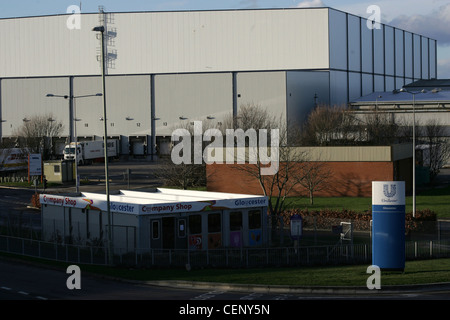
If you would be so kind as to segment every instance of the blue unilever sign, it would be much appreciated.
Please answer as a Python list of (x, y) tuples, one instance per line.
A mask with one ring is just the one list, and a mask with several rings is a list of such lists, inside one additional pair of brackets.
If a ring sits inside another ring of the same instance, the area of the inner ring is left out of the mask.
[(404, 270), (405, 264), (405, 185), (404, 181), (374, 181), (372, 184), (372, 264), (377, 266), (381, 269), (388, 270)]

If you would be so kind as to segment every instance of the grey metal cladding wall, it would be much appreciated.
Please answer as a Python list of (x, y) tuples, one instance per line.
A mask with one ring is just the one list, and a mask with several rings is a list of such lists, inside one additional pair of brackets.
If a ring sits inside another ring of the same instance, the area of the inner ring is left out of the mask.
[(349, 15), (348, 18), (348, 52), (349, 66), (349, 70), (354, 71), (361, 71), (361, 59), (362, 57), (361, 52), (362, 48), (361, 41), (361, 33), (360, 18), (355, 16)]
[(430, 52), (429, 56), (430, 58), (430, 79), (433, 78), (437, 78), (436, 70), (437, 66), (436, 56), (437, 52), (436, 53), (437, 47), (437, 41), (432, 39), (430, 39), (430, 44), (429, 48)]
[(405, 53), (404, 62), (405, 68), (405, 77), (412, 78), (413, 76), (413, 37), (412, 33), (408, 32), (405, 32), (404, 37), (404, 43)]
[(371, 74), (367, 74), (363, 73), (362, 76), (362, 96), (368, 95), (369, 94), (373, 92), (373, 88), (374, 84), (373, 81), (373, 77)]
[[(270, 70), (324, 68), (328, 68), (328, 37), (327, 8), (268, 10), (245, 10), (113, 13), (109, 14), (108, 30), (112, 32), (108, 42), (108, 52), (115, 55), (112, 65), (108, 69), (108, 74), (184, 73), (226, 71)], [(100, 67), (97, 59), (100, 43), (92, 29), (99, 24), (99, 14), (82, 14), (80, 18), (82, 28), (70, 30), (66, 25), (70, 15), (35, 17), (11, 19), (0, 19), (0, 77), (56, 76), (65, 75), (100, 75)]]
[(0, 19), (0, 62), (0, 77), (32, 77), (90, 74), (100, 74), (100, 68), (96, 58), (99, 45), (95, 33), (90, 30), (98, 23), (98, 15), (82, 15), (81, 29), (71, 30), (67, 28), (67, 15), (58, 16)]
[[(143, 136), (151, 134), (151, 101), (150, 76), (141, 75), (143, 76), (106, 76), (106, 94), (108, 127), (107, 125), (108, 136), (126, 135), (127, 136)], [(81, 137), (83, 136), (90, 137), (97, 135), (103, 136), (103, 122), (99, 119), (103, 118), (103, 106), (101, 97), (80, 97), (81, 96), (87, 96), (102, 92), (101, 83), (101, 77), (75, 77), (73, 81), (74, 96), (81, 98), (76, 98), (76, 117), (81, 120), (77, 122), (77, 135)]]
[(405, 53), (406, 55), (404, 44), (405, 39), (404, 38), (404, 31), (399, 29), (395, 29), (395, 75), (399, 77), (403, 77), (405, 74), (404, 70), (405, 68)]
[(347, 18), (346, 13), (329, 9), (329, 36), (330, 64), (330, 68), (332, 68), (344, 70), (348, 70), (347, 63)]
[(361, 88), (362, 90), (361, 81), (361, 73), (350, 72), (348, 73), (349, 93), (349, 100), (351, 101), (358, 98), (362, 96)]
[(323, 104), (328, 105), (330, 96), (329, 91), (329, 71), (289, 71), (287, 74), (287, 88), (288, 114), (289, 124), (303, 123), (306, 119), (310, 111), (314, 108), (315, 104), (319, 105)]
[(371, 29), (367, 28), (365, 19), (361, 19), (361, 47), (362, 52), (361, 56), (362, 62), (362, 72), (373, 73), (373, 33)]
[(7, 121), (2, 124), (2, 136), (11, 136), (15, 135), (15, 131), (22, 126), (24, 118), (30, 119), (31, 117), (40, 115), (51, 116), (55, 120), (61, 123), (63, 127), (61, 134), (63, 137), (69, 135), (70, 126), (69, 113), (69, 104), (68, 100), (61, 98), (49, 98), (45, 96), (49, 93), (58, 94), (62, 95), (69, 94), (69, 78), (36, 78), (32, 79), (2, 79), (2, 87), (1, 100), (2, 109), (1, 119)]
[(413, 75), (414, 79), (420, 79), (422, 74), (421, 63), (421, 38), (418, 34), (413, 34)]
[(385, 59), (385, 72), (383, 72), (387, 75), (393, 76), (395, 72), (395, 56), (394, 48), (395, 44), (394, 37), (394, 28), (389, 26), (385, 26), (384, 29), (384, 33), (385, 53), (384, 51)]
[[(155, 116), (158, 120), (155, 121), (155, 129), (157, 136), (165, 135), (170, 136), (175, 128), (186, 125), (186, 122), (199, 121), (204, 122), (205, 128), (208, 124), (213, 126), (219, 122), (225, 117), (232, 114), (233, 106), (233, 82), (231, 73), (207, 73), (203, 74), (155, 75)], [(215, 118), (208, 121), (207, 117)], [(185, 118), (185, 120), (179, 118)]]
[[(420, 79), (418, 78), (428, 79), (436, 76), (436, 41), (427, 37), (402, 30), (388, 25), (382, 24), (372, 29), (367, 26), (367, 19), (329, 8), (329, 32), (330, 54), (330, 68), (340, 70), (359, 71), (381, 75)], [(392, 81), (388, 78), (389, 88)]]
[(385, 51), (384, 36), (384, 25), (380, 25), (380, 29), (373, 29), (373, 38), (374, 42), (373, 46), (374, 52), (374, 73), (380, 74), (384, 74), (385, 70), (384, 68), (385, 64), (384, 55)]
[(328, 46), (327, 9), (314, 8), (314, 9), (266, 10), (242, 10), (134, 13), (114, 14), (117, 31), (116, 48), (118, 53), (117, 68), (113, 73), (194, 73), (199, 72), (298, 69), (309, 68), (328, 68)]
[(348, 79), (348, 75), (347, 72), (340, 71), (336, 71), (330, 70), (330, 105), (340, 105), (347, 103), (348, 99), (348, 87), (347, 83)]
[(286, 121), (287, 112), (286, 97), (286, 72), (281, 71), (279, 72), (243, 72), (237, 74), (237, 106), (238, 110), (242, 105), (253, 104), (267, 110), (275, 117), (281, 117), (282, 121)]
[(421, 41), (422, 46), (421, 55), (421, 66), (422, 78), (427, 79), (429, 78), (429, 39), (422, 36)]

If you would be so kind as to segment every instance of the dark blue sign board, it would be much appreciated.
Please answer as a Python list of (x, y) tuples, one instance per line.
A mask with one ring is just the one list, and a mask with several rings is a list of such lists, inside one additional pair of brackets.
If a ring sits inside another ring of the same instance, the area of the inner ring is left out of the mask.
[(297, 215), (292, 215), (290, 219), (291, 234), (291, 238), (294, 240), (300, 240), (301, 236), (302, 238), (303, 228), (303, 220), (301, 216), (296, 214)]
[(396, 270), (403, 271), (405, 267), (405, 183), (402, 181), (378, 181), (372, 183), (372, 264), (377, 266), (383, 270)]

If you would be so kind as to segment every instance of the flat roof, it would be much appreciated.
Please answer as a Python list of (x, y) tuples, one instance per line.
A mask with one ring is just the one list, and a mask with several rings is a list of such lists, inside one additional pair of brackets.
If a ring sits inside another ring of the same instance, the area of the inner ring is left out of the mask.
[[(264, 196), (228, 193), (157, 188), (155, 192), (149, 192), (122, 190), (115, 194), (110, 194), (110, 212), (141, 215), (192, 212), (260, 207), (268, 207), (268, 197)], [(63, 195), (41, 194), (40, 199), (41, 205), (58, 206), (103, 211), (107, 211), (107, 201), (106, 194), (94, 193), (85, 192), (78, 195)]]
[(408, 84), (403, 87), (407, 88), (426, 87), (433, 89), (436, 88), (450, 88), (450, 79), (421, 79), (414, 82)]
[[(349, 103), (354, 105), (369, 104), (367, 103), (373, 104), (380, 103), (378, 104), (391, 103), (401, 103), (412, 104), (413, 97), (413, 93), (395, 91), (382, 92), (378, 91), (359, 98), (354, 100)], [(443, 90), (441, 91), (427, 91), (423, 93), (418, 90), (408, 89), (408, 91), (416, 93), (415, 96), (415, 102), (417, 103), (432, 102), (436, 103), (438, 102), (442, 103), (446, 103), (450, 102), (450, 91)]]

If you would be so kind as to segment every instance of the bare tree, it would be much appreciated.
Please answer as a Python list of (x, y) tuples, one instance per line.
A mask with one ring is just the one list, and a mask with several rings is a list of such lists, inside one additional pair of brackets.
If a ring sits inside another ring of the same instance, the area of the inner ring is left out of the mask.
[[(267, 111), (256, 105), (248, 104), (241, 107), (238, 113), (235, 117), (230, 116), (223, 122), (222, 131), (229, 128), (245, 130), (253, 129), (259, 132), (266, 129), (265, 133), (270, 133), (273, 128), (278, 131), (278, 143), (276, 147), (278, 154), (276, 169), (269, 174), (265, 174), (263, 170), (268, 168), (269, 165), (263, 161), (259, 149), (256, 150), (257, 154), (254, 161), (249, 161), (250, 154), (245, 155), (248, 157), (245, 164), (235, 164), (231, 165), (231, 169), (240, 171), (246, 176), (258, 182), (262, 193), (269, 198), (269, 202), (268, 206), (273, 231), (278, 221), (282, 229), (282, 222), (281, 215), (286, 205), (286, 201), (294, 189), (299, 183), (295, 177), (301, 174), (301, 167), (303, 163), (304, 153), (298, 148), (293, 148), (299, 140), (299, 132), (297, 128), (286, 124), (282, 117), (278, 118)], [(270, 135), (269, 140), (275, 138)], [(271, 152), (276, 151), (271, 147)], [(270, 166), (275, 164), (271, 163)]]
[(18, 136), (19, 140), (19, 144), (22, 149), (26, 149), (30, 153), (42, 153), (44, 159), (48, 159), (52, 152), (52, 139), (60, 134), (64, 128), (61, 122), (54, 119), (53, 115), (51, 113), (44, 115), (37, 115), (32, 117), (28, 120), (24, 121), (22, 125), (14, 131), (14, 135)]
[(375, 145), (389, 145), (393, 143), (398, 140), (399, 132), (399, 125), (395, 121), (392, 113), (376, 111), (371, 113), (365, 114), (363, 118), (364, 125), (362, 126), (363, 130), (366, 130), (367, 140), (370, 144)]
[(315, 192), (326, 190), (329, 188), (328, 183), (331, 177), (333, 172), (325, 162), (305, 161), (301, 171), (300, 175), (295, 177), (299, 184), (307, 190), (309, 195), (310, 203), (312, 206), (314, 203), (314, 196)]
[(430, 180), (433, 180), (439, 173), (442, 168), (448, 160), (450, 155), (450, 144), (448, 138), (445, 137), (445, 127), (441, 125), (439, 121), (435, 119), (430, 119), (422, 128), (422, 138), (426, 147), (424, 151), (425, 155), (424, 155), (426, 163), (429, 167), (430, 173)]
[[(180, 138), (183, 140), (188, 138), (189, 146), (180, 150), (181, 153), (186, 152), (186, 155), (181, 154), (181, 157), (187, 160), (180, 163), (174, 163), (172, 158), (161, 158), (159, 169), (154, 171), (154, 175), (162, 181), (165, 185), (185, 189), (198, 187), (202, 187), (206, 185), (206, 165), (203, 161), (199, 162), (194, 161), (195, 153), (199, 151), (203, 153), (204, 143), (202, 139), (202, 147), (198, 151), (194, 145), (194, 136), (200, 132), (195, 132), (194, 122), (180, 121), (181, 122), (173, 126), (172, 131), (179, 129), (185, 130), (186, 135)], [(207, 130), (215, 127), (211, 121), (203, 121), (200, 134), (203, 134)], [(186, 142), (187, 141), (182, 141), (178, 143)]]
[(352, 144), (355, 139), (356, 139), (354, 129), (355, 123), (355, 119), (347, 109), (343, 106), (338, 106), (318, 105), (309, 115), (302, 129), (302, 145), (317, 146), (341, 145)]
[(206, 185), (206, 173), (205, 164), (196, 164), (192, 163), (188, 164), (183, 163), (179, 164), (174, 164), (169, 157), (161, 160), (159, 168), (154, 171), (154, 175), (162, 181), (165, 186), (169, 186), (174, 187), (181, 188), (185, 190), (190, 188), (201, 187)]

